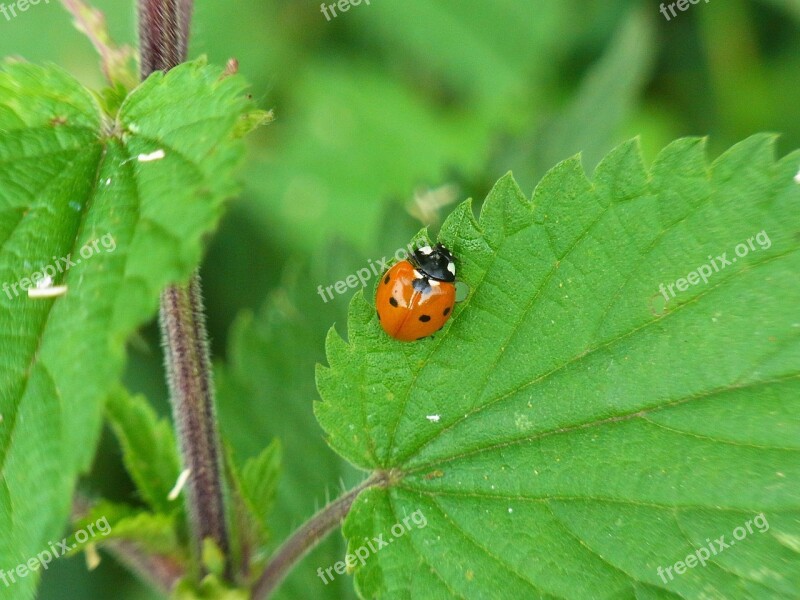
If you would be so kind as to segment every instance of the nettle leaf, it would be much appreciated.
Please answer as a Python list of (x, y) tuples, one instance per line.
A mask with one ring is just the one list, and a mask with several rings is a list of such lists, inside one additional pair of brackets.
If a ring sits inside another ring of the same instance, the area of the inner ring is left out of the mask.
[(253, 520), (261, 529), (261, 543), (268, 541), (269, 517), (276, 497), (281, 460), (281, 447), (279, 442), (276, 438), (258, 455), (247, 460), (242, 467), (240, 480), (242, 494), (250, 512)]
[[(264, 551), (271, 538), (271, 526), (268, 517), (273, 507), (277, 492), (281, 462), (281, 446), (278, 439), (274, 439), (261, 453), (249, 459), (240, 467), (232, 448), (226, 447), (226, 469), (229, 486), (230, 518), (235, 525), (232, 529), (239, 538), (233, 545), (242, 549), (234, 558), (234, 563), (242, 563), (246, 559), (251, 563), (258, 563), (265, 558)], [(209, 568), (212, 573), (222, 573)]]
[[(372, 487), (358, 498), (344, 528), (352, 554), (368, 555), (355, 564), (355, 583), (363, 598), (494, 598), (500, 588), (507, 598), (668, 597), (795, 597), (800, 584), (800, 337), (798, 271), (800, 267), (800, 186), (796, 181), (800, 152), (775, 161), (773, 137), (759, 134), (733, 147), (709, 166), (701, 139), (681, 139), (665, 148), (648, 171), (634, 141), (609, 153), (588, 181), (576, 157), (554, 167), (537, 186), (531, 205), (508, 175), (491, 192), (476, 223), (469, 202), (462, 204), (445, 223), (439, 237), (458, 257), (459, 276), (472, 290), (441, 334), (416, 343), (397, 343), (382, 333), (370, 303), (360, 294), (351, 304), (347, 344), (333, 331), (328, 339), (329, 368), (319, 368), (318, 384), (323, 400), (315, 409), (333, 447), (360, 468), (388, 471), (386, 488)], [(673, 566), (721, 536), (735, 544), (679, 575)], [(712, 268), (706, 284), (695, 275), (703, 264)], [(752, 524), (761, 512), (769, 527), (764, 533)], [(366, 551), (367, 541), (380, 536), (388, 543)]]
[(119, 388), (110, 395), (106, 407), (109, 423), (122, 448), (124, 464), (136, 485), (138, 491), (150, 507), (156, 512), (167, 513), (181, 509), (182, 503), (168, 498), (180, 474), (180, 462), (177, 452), (177, 446), (170, 423), (167, 419), (159, 419), (149, 402), (142, 395), (132, 396), (125, 389)]
[(74, 531), (67, 539), (70, 544), (72, 553), (82, 550), (89, 544), (102, 545), (109, 542), (118, 540), (133, 542), (140, 548), (150, 553), (168, 556), (184, 562), (187, 558), (177, 532), (179, 526), (176, 515), (156, 514), (125, 505), (105, 501), (101, 501), (90, 510), (88, 514), (74, 525)]
[[(102, 403), (120, 374), (126, 336), (155, 313), (160, 291), (167, 283), (186, 279), (200, 260), (202, 237), (216, 225), (223, 199), (235, 191), (229, 175), (243, 153), (243, 143), (232, 140), (250, 107), (240, 77), (220, 79), (222, 71), (197, 62), (152, 76), (129, 95), (116, 115), (104, 115), (94, 95), (59, 68), (7, 62), (0, 71), (0, 380), (0, 472), (0, 565), (11, 568), (39, 552), (64, 526), (75, 477), (89, 466), (100, 430)], [(24, 290), (46, 274), (54, 286), (68, 286), (67, 295), (32, 300)], [(29, 577), (10, 588), (0, 587), (0, 598), (31, 598), (36, 577)]]

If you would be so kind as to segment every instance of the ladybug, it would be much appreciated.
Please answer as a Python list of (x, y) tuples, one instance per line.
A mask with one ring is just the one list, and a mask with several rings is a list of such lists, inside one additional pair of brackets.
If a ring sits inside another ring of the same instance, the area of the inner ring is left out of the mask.
[(438, 243), (434, 248), (424, 246), (417, 249), (408, 258), (393, 265), (384, 275), (379, 283), (376, 295), (376, 306), (379, 322), (386, 333), (397, 340), (410, 341), (421, 339), (440, 330), (452, 314), (456, 294), (454, 257), (444, 245)]

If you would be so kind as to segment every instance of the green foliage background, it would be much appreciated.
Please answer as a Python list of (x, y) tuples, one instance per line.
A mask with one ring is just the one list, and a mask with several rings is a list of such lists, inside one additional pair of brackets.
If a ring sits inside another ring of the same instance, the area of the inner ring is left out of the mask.
[[(314, 364), (324, 360), (325, 332), (334, 321), (341, 334), (351, 291), (324, 304), (316, 292), (403, 245), (420, 226), (405, 209), (417, 189), (457, 185), (457, 197), (483, 199), (494, 182), (511, 168), (526, 197), (547, 168), (579, 151), (589, 171), (614, 146), (638, 134), (647, 161), (671, 140), (684, 135), (708, 135), (712, 157), (755, 131), (777, 131), (779, 155), (800, 146), (800, 4), (795, 0), (735, 0), (701, 3), (667, 23), (654, 2), (555, 0), (528, 2), (521, 0), (372, 0), (327, 23), (316, 2), (289, 0), (238, 0), (235, 4), (198, 2), (191, 55), (207, 54), (216, 65), (236, 56), (258, 104), (276, 110), (276, 122), (250, 137), (250, 158), (243, 174), (244, 192), (233, 202), (207, 252), (202, 270), (215, 355), (222, 425), (238, 456), (253, 456), (275, 436), (282, 437), (285, 469), (274, 514), (278, 541), (339, 489), (360, 479), (326, 445), (310, 408), (315, 399)], [(18, 55), (34, 62), (54, 61), (88, 84), (100, 85), (98, 63), (86, 39), (71, 27), (67, 13), (53, 0), (34, 6), (9, 22), (0, 17), (0, 56)], [(89, 576), (79, 558), (57, 560), (43, 579), (40, 598), (97, 597), (114, 588), (114, 597), (128, 600), (153, 597), (109, 560)], [(324, 587), (313, 572), (338, 560), (345, 546), (338, 533), (308, 557), (286, 584), (278, 597), (354, 598), (348, 578)], [(156, 401), (166, 415), (161, 356), (154, 326), (144, 328), (129, 347), (126, 384)], [(92, 472), (81, 486), (115, 500), (129, 500), (131, 485), (123, 471), (117, 445), (106, 430)], [(134, 44), (133, 2), (106, 0), (94, 3), (105, 12), (115, 39)]]

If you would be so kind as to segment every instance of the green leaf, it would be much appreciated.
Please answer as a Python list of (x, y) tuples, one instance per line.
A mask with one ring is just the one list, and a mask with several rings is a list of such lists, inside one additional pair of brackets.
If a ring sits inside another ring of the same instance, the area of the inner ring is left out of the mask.
[[(101, 544), (114, 540), (124, 540), (134, 542), (143, 549), (151, 553), (171, 556), (182, 560), (186, 559), (185, 551), (178, 538), (176, 516), (150, 513), (130, 506), (105, 501), (101, 501), (90, 510), (88, 514), (74, 524), (75, 531), (68, 537), (74, 552), (80, 551), (88, 544)], [(90, 536), (82, 541), (86, 534)]]
[[(232, 530), (234, 538), (231, 544), (235, 551), (232, 560), (244, 575), (251, 575), (266, 557), (263, 552), (271, 537), (271, 529), (268, 517), (272, 509), (277, 491), (281, 459), (281, 447), (277, 438), (258, 455), (248, 460), (243, 467), (239, 468), (232, 449), (227, 446), (225, 451), (226, 470), (230, 491), (230, 519), (234, 524)], [(211, 573), (221, 573), (210, 568)]]
[[(120, 375), (126, 337), (156, 311), (159, 293), (166, 283), (186, 279), (199, 262), (202, 237), (216, 225), (223, 199), (235, 190), (229, 175), (243, 153), (243, 143), (231, 140), (239, 121), (249, 108), (241, 78), (219, 79), (221, 71), (198, 62), (181, 66), (167, 74), (156, 73), (127, 97), (117, 115), (104, 115), (92, 94), (59, 68), (7, 62), (0, 72), (0, 285), (7, 284), (0, 294), (0, 399), (0, 471), (4, 483), (0, 492), (0, 564), (13, 566), (36, 554), (60, 532), (69, 510), (71, 492), (77, 475), (89, 467), (101, 427), (102, 403)], [(46, 268), (52, 272), (53, 284), (68, 286), (66, 296), (33, 300), (20, 287)], [(0, 598), (31, 598), (34, 576), (18, 583), (12, 591), (0, 586)], [(76, 263), (67, 270), (60, 259), (68, 257)]]
[(225, 569), (226, 558), (224, 554), (217, 544), (210, 538), (204, 538), (202, 548), (202, 563), (204, 567), (210, 574), (221, 577)]
[[(798, 271), (800, 267), (800, 185), (795, 181), (800, 151), (775, 161), (773, 136), (757, 135), (739, 143), (709, 166), (701, 139), (680, 139), (664, 149), (650, 169), (644, 168), (636, 142), (621, 145), (605, 158), (588, 181), (576, 156), (554, 167), (537, 186), (531, 205), (508, 175), (495, 184), (476, 223), (467, 201), (448, 218), (439, 237), (458, 257), (459, 276), (472, 290), (441, 334), (416, 343), (395, 342), (382, 333), (370, 303), (360, 294), (351, 302), (347, 343), (331, 330), (327, 351), (330, 368), (319, 368), (317, 415), (334, 449), (364, 469), (390, 470), (390, 487), (364, 492), (343, 527), (352, 554), (377, 535), (393, 541), (356, 564), (356, 586), (363, 598), (491, 598), (501, 589), (507, 598), (668, 597), (795, 597), (800, 586), (800, 460), (800, 339)], [(708, 561), (670, 579), (657, 574), (723, 535), (730, 541), (737, 530), (762, 512), (770, 529), (753, 531)], [(681, 280), (708, 263), (712, 275), (694, 285)]]
[(122, 448), (124, 464), (142, 497), (155, 512), (168, 513), (180, 508), (182, 503), (167, 499), (169, 494), (175, 484), (180, 473), (180, 462), (177, 452), (177, 448), (170, 422), (166, 419), (159, 419), (149, 403), (143, 396), (132, 396), (122, 387), (111, 393), (106, 409), (110, 424)]
[(263, 534), (262, 542), (266, 542), (266, 533), (269, 529), (268, 519), (274, 503), (277, 490), (281, 459), (281, 447), (277, 438), (258, 455), (246, 461), (241, 470), (241, 485), (243, 497), (249, 509), (253, 519), (262, 529)]

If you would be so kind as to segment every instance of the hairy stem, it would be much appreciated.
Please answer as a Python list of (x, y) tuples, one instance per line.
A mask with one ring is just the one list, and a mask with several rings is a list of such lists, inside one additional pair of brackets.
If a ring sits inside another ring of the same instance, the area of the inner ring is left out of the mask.
[(138, 0), (139, 36), (141, 62), (140, 67), (142, 80), (157, 70), (167, 71), (185, 60), (193, 2), (189, 0)]
[(172, 285), (165, 289), (161, 298), (161, 325), (165, 348), (165, 356), (174, 418), (184, 465), (190, 472), (186, 488), (187, 515), (196, 557), (202, 557), (203, 540), (209, 537), (228, 558), (230, 550), (224, 502), (222, 465), (214, 402), (209, 353), (201, 295), (199, 277), (195, 273), (187, 286)]
[(374, 475), (323, 508), (291, 535), (270, 559), (264, 571), (254, 586), (252, 593), (252, 600), (266, 600), (282, 581), (294, 565), (338, 526), (347, 515), (356, 497), (367, 488), (387, 485), (390, 475), (385, 472), (378, 472)]
[[(160, 320), (165, 349), (165, 359), (173, 413), (183, 464), (189, 471), (186, 492), (187, 513), (194, 555), (198, 560), (200, 576), (205, 575), (201, 560), (204, 540), (211, 539), (226, 557), (226, 573), (230, 577), (230, 545), (224, 501), (224, 486), (219, 438), (217, 427), (209, 353), (199, 277), (195, 272), (188, 285), (171, 285), (164, 290), (161, 297)], [(185, 61), (193, 6), (193, 0), (138, 0), (139, 32), (142, 80), (156, 70), (166, 71)]]
[(177, 15), (179, 23), (178, 32), (178, 53), (182, 60), (186, 59), (188, 49), (190, 26), (193, 14), (194, 0), (178, 0)]

